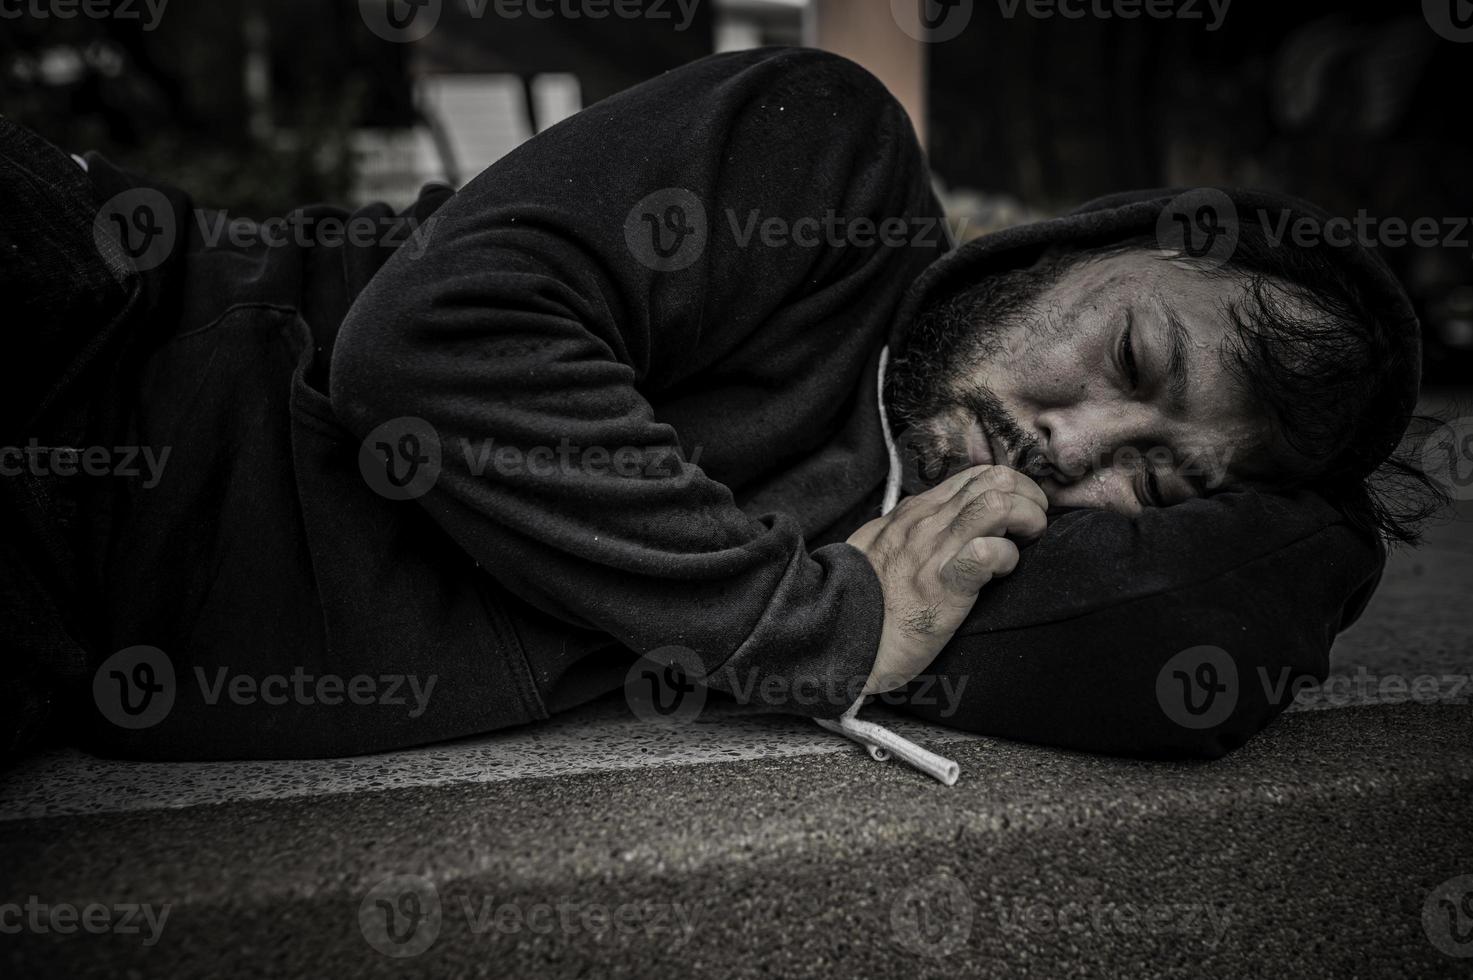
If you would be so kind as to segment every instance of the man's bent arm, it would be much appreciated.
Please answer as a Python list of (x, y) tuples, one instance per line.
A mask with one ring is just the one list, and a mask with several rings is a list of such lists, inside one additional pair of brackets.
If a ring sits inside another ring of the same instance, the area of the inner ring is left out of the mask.
[[(359, 439), (397, 418), (422, 418), (442, 446), (442, 473), (419, 502), (489, 575), (521, 598), (572, 625), (600, 630), (639, 652), (675, 645), (695, 651), (713, 687), (750, 686), (756, 700), (830, 718), (846, 708), (840, 689), (864, 683), (882, 631), (883, 595), (865, 556), (845, 543), (810, 549), (791, 515), (744, 513), (732, 492), (744, 459), (765, 463), (793, 452), (792, 445), (762, 445), (765, 413), (801, 410), (834, 431), (855, 411), (854, 382), (872, 366), (902, 291), (945, 245), (876, 244), (864, 234), (887, 218), (940, 217), (908, 119), (879, 83), (842, 58), (787, 50), (714, 57), (602, 102), (530, 142), (484, 173), (441, 209), (423, 252), (403, 248), (361, 294), (339, 335), (329, 389), (337, 416)], [(725, 410), (750, 413), (749, 446), (691, 446), (656, 411), (714, 384), (732, 391)], [(653, 193), (655, 208), (635, 207)]]

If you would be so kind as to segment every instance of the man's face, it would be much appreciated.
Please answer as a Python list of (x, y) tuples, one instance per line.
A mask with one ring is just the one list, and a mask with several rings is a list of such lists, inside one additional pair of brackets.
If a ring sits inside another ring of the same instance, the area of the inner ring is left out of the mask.
[(892, 404), (903, 444), (918, 457), (924, 484), (963, 467), (986, 463), (1009, 464), (1034, 477), (1055, 506), (1103, 508), (1128, 513), (1181, 502), (1227, 484), (1269, 479), (1267, 428), (1233, 378), (1223, 351), (1233, 328), (1225, 310), (1245, 296), (1245, 286), (1236, 279), (1212, 277), (1159, 253), (1135, 250), (1068, 264), (1060, 275), (1028, 273), (1006, 278), (950, 323), (925, 338), (937, 356), (901, 357), (893, 369)]

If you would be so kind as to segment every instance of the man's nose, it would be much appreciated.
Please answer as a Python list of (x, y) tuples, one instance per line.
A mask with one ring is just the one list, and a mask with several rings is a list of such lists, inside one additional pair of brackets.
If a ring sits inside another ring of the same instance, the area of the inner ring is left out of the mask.
[(1036, 419), (1039, 436), (1038, 449), (1054, 471), (1059, 484), (1066, 485), (1081, 480), (1098, 470), (1111, 467), (1118, 452), (1128, 447), (1144, 450), (1159, 441), (1160, 435), (1156, 430), (1154, 418), (1146, 406), (1126, 403), (1103, 410), (1054, 410), (1042, 413)]

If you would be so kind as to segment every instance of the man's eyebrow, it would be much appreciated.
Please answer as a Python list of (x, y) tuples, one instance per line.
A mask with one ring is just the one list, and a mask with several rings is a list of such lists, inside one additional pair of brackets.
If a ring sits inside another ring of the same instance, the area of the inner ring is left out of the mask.
[(1185, 325), (1172, 307), (1163, 300), (1159, 304), (1166, 325), (1167, 343), (1167, 388), (1172, 409), (1178, 411), (1183, 409), (1190, 382), (1187, 356), (1188, 332)]

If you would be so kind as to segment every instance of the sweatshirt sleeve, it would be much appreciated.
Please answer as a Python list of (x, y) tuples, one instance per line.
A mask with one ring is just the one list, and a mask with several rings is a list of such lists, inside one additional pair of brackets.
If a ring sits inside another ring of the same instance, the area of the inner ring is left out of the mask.
[[(703, 371), (762, 346), (792, 374), (822, 370), (823, 347), (849, 317), (880, 319), (866, 344), (881, 345), (895, 297), (935, 255), (934, 251), (874, 241), (844, 248), (796, 247), (763, 239), (763, 220), (876, 221), (936, 210), (921, 154), (905, 112), (873, 77), (844, 59), (810, 50), (772, 50), (711, 57), (596, 104), (524, 145), (470, 183), (374, 277), (350, 310), (333, 351), (329, 386), (334, 413), (356, 438), (394, 445), (407, 426), (436, 444), (440, 473), (415, 501), (504, 588), (569, 625), (601, 631), (641, 654), (673, 646), (692, 650), (711, 688), (743, 687), (767, 705), (819, 717), (840, 715), (873, 666), (884, 610), (878, 579), (861, 552), (842, 542), (810, 550), (793, 518), (779, 513), (751, 516), (736, 505), (731, 489), (702, 470), (674, 427), (658, 419), (654, 403), (699, 390)], [(776, 371), (771, 384), (801, 383)]]

